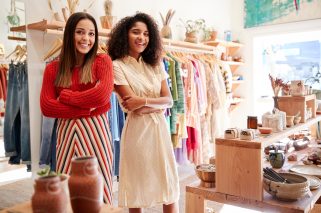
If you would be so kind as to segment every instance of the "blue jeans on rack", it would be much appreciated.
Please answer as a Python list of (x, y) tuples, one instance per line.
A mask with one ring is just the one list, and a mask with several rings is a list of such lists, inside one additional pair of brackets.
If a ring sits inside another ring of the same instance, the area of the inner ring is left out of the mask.
[(46, 166), (46, 165), (50, 165), (51, 171), (55, 171), (56, 169), (56, 143), (57, 137), (56, 133), (57, 123), (55, 118), (51, 118), (43, 116), (42, 119), (42, 132), (41, 139), (40, 152), (39, 167), (42, 168)]
[(31, 164), (30, 143), (30, 128), (29, 109), (28, 86), (28, 82), (27, 63), (21, 63), (15, 64), (11, 63), (9, 66), (9, 75), (8, 80), (7, 99), (5, 109), (4, 131), (4, 135), (5, 155), (10, 158), (9, 163), (20, 163), (20, 159), (23, 164)]

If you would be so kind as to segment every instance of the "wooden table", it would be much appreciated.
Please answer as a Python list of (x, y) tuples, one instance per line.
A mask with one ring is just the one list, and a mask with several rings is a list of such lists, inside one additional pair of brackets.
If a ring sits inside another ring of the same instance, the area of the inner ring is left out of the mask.
[[(282, 201), (274, 199), (270, 194), (264, 192), (262, 201), (251, 200), (236, 196), (220, 193), (216, 191), (216, 188), (207, 188), (201, 187), (199, 181), (198, 181), (186, 186), (186, 200), (185, 213), (204, 213), (206, 209), (206, 204), (207, 200), (214, 201), (220, 203), (233, 205), (249, 209), (258, 210), (256, 211), (280, 212), (284, 213), (291, 212), (297, 213), (298, 212), (302, 213), (307, 213), (311, 211), (321, 195), (321, 188), (316, 190), (312, 191), (312, 197), (307, 196), (297, 201), (289, 202)], [(321, 208), (318, 204), (316, 208)]]
[[(32, 211), (31, 202), (27, 202), (19, 204), (18, 204), (14, 206), (0, 211), (0, 213), (32, 213)], [(123, 211), (123, 209), (122, 208), (112, 207), (108, 206), (104, 204), (100, 212), (101, 213), (122, 213)], [(70, 205), (68, 205), (67, 209), (67, 213), (73, 213), (73, 212)]]

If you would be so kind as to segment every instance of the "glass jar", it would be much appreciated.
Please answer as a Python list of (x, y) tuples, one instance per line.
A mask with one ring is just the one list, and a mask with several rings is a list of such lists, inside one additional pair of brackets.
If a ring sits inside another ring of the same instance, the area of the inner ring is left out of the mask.
[(247, 121), (247, 128), (250, 129), (257, 129), (258, 124), (257, 120), (257, 116), (248, 116)]

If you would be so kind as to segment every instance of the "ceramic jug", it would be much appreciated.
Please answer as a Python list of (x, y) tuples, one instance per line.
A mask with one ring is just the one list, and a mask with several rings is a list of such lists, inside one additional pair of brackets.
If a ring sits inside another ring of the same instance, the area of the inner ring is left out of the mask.
[(67, 197), (65, 192), (62, 188), (61, 182), (59, 177), (57, 176), (44, 176), (46, 177), (41, 177), (35, 180), (34, 190), (35, 188), (35, 190), (31, 200), (32, 208), (33, 212), (36, 213), (63, 213), (67, 212), (67, 203), (66, 201)]
[(273, 168), (280, 168), (284, 165), (285, 159), (285, 155), (283, 150), (270, 150), (269, 153), (269, 159), (270, 163)]
[(71, 174), (68, 182), (70, 198), (72, 208), (73, 212), (82, 213), (86, 213), (90, 212), (92, 213), (96, 213), (100, 212), (101, 207), (103, 203), (103, 180), (101, 175), (98, 170), (98, 165), (96, 157), (80, 157), (72, 159), (71, 170)]

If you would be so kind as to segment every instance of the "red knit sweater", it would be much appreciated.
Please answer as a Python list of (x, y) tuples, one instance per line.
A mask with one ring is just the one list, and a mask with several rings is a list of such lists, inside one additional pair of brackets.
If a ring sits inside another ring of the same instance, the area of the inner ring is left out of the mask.
[(56, 87), (54, 82), (58, 71), (59, 65), (59, 61), (53, 61), (47, 65), (44, 73), (40, 101), (41, 108), (43, 115), (48, 117), (61, 118), (73, 118), (88, 117), (101, 114), (107, 112), (110, 108), (110, 98), (113, 88), (113, 78), (112, 63), (110, 57), (104, 53), (97, 55), (93, 64), (92, 73), (94, 83), (90, 83), (84, 84), (80, 83), (80, 67), (75, 67), (72, 71), (72, 85), (68, 88)]

